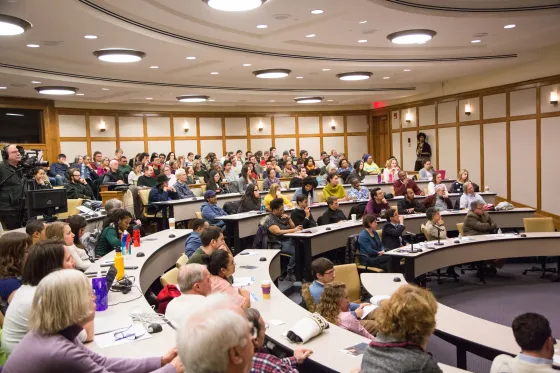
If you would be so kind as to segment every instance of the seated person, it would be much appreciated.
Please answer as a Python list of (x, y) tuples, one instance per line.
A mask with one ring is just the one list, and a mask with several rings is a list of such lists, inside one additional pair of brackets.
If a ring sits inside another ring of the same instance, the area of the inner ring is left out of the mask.
[(373, 157), (369, 154), (367, 154), (363, 157), (364, 163), (364, 171), (371, 175), (372, 174), (378, 174), (380, 173), (380, 169), (378, 165), (373, 161)]
[(258, 186), (254, 184), (249, 184), (246, 189), (244, 194), (241, 199), (237, 213), (241, 213), (253, 211), (260, 211), (261, 203), (261, 199)]
[(400, 171), (400, 167), (397, 160), (393, 157), (388, 160), (383, 171), (383, 182), (386, 183), (393, 183), (398, 177), (398, 172)]
[(176, 191), (178, 195), (179, 199), (191, 198), (196, 197), (189, 187), (187, 183), (187, 176), (186, 172), (182, 167), (175, 172), (176, 183), (172, 186)]
[(235, 264), (233, 255), (227, 250), (215, 250), (212, 254), (203, 256), (203, 261), (211, 275), (210, 279), (211, 293), (223, 293), (229, 296), (233, 304), (239, 307), (246, 308), (250, 307), (250, 300), (251, 296), (248, 290), (241, 288), (234, 288), (228, 280), (235, 272)]
[(281, 359), (268, 352), (265, 346), (265, 339), (267, 326), (258, 310), (253, 308), (249, 308), (244, 310), (247, 318), (256, 332), (256, 337), (252, 339), (254, 349), (253, 364), (251, 369), (251, 373), (255, 373), (286, 372), (297, 373), (297, 364), (302, 364), (308, 356), (312, 354), (312, 350), (305, 348), (299, 348), (294, 350), (293, 356), (287, 357)]
[(14, 349), (3, 368), (3, 372), (12, 373), (34, 372), (39, 373), (62, 372), (72, 372), (77, 373), (118, 371), (123, 372), (171, 372), (182, 371), (183, 367), (174, 348), (162, 357), (156, 357), (133, 359), (101, 356), (82, 344), (79, 337), (81, 333), (93, 324), (96, 306), (90, 280), (82, 273), (73, 269), (65, 269), (51, 272), (40, 282), (36, 288), (32, 306), (29, 311), (29, 332)]
[(78, 198), (93, 200), (94, 198), (93, 191), (91, 187), (80, 175), (80, 171), (76, 168), (71, 168), (69, 171), (70, 181), (63, 186), (67, 192), (67, 198), (70, 199), (80, 199)]
[(314, 160), (312, 157), (309, 157), (304, 160), (304, 166), (306, 167), (306, 171), (308, 176), (318, 176), (320, 173), (320, 168), (316, 167)]
[[(427, 221), (425, 227), (427, 234), (426, 241), (432, 241), (440, 239), (440, 240), (447, 239), (447, 234), (444, 222), (441, 218), (441, 215), (438, 209), (434, 207), (429, 207), (426, 212)], [(448, 276), (455, 277), (460, 277), (454, 270), (455, 266), (449, 266), (446, 272)]]
[(425, 160), (423, 167), (419, 172), (419, 180), (432, 180), (433, 178), (433, 173), (434, 171), (430, 160)]
[(438, 304), (433, 295), (428, 291), (412, 285), (407, 284), (399, 287), (388, 300), (381, 302), (380, 306), (375, 310), (378, 332), (365, 351), (361, 367), (361, 372), (378, 372), (387, 371), (387, 366), (391, 367), (391, 372), (408, 372), (443, 373), (437, 363), (426, 350), (428, 340), (435, 329)]
[(512, 323), (512, 328), (513, 334), (517, 343), (522, 350), (515, 358), (508, 355), (502, 354), (494, 358), (490, 371), (490, 373), (503, 373), (501, 372), (514, 373), (535, 372), (550, 373), (557, 372), (552, 366), (555, 349), (555, 339), (552, 337), (550, 323), (544, 316), (534, 313), (526, 313), (516, 317)]
[(320, 300), (317, 306), (316, 311), (328, 321), (345, 329), (353, 332), (371, 340), (374, 338), (350, 311), (350, 303), (348, 300), (348, 291), (345, 284), (338, 282), (333, 282), (324, 286), (324, 289), (321, 295)]
[(444, 184), (438, 184), (435, 188), (435, 193), (427, 196), (424, 200), (423, 204), (426, 209), (431, 207), (435, 207), (440, 210), (453, 209), (453, 205), (451, 200), (446, 194), (446, 190)]
[(269, 244), (272, 249), (279, 249), (283, 252), (287, 253), (291, 255), (287, 270), (287, 274), (284, 279), (286, 281), (295, 282), (295, 264), (296, 259), (295, 252), (295, 246), (290, 237), (285, 237), (284, 234), (295, 233), (302, 230), (302, 226), (296, 226), (289, 216), (284, 213), (284, 200), (280, 198), (275, 198), (270, 203), (271, 212), (265, 219), (263, 226), (267, 231), (268, 233)]
[(384, 193), (381, 188), (378, 187), (371, 190), (371, 198), (368, 202), (364, 211), (364, 215), (375, 215), (376, 217), (381, 215), (383, 211), (387, 210), (391, 208), (384, 196)]
[(391, 257), (384, 256), (385, 250), (377, 232), (376, 233), (377, 224), (376, 217), (372, 215), (368, 215), (364, 217), (363, 222), (364, 230), (361, 231), (358, 236), (358, 241), (360, 253), (360, 264), (370, 267), (380, 268), (386, 272), (393, 272), (389, 268), (391, 264)]
[(399, 215), (396, 209), (389, 208), (385, 212), (384, 217), (387, 221), (384, 225), (382, 231), (382, 243), (385, 250), (390, 250), (398, 248), (406, 244), (403, 239), (402, 235), (405, 229), (404, 222), (404, 217)]
[(125, 180), (128, 180), (128, 176), (131, 171), (132, 171), (132, 167), (128, 164), (128, 160), (127, 160), (126, 156), (120, 156), (119, 161), (119, 165), (118, 170), (123, 176)]
[(210, 226), (201, 231), (200, 236), (201, 246), (195, 250), (195, 251), (189, 258), (188, 264), (204, 264), (203, 257), (206, 255), (211, 255), (215, 251), (219, 249), (229, 251), (229, 249), (225, 243), (224, 238), (223, 232), (218, 228), (214, 226)]
[(16, 292), (22, 286), (22, 274), (26, 258), (29, 250), (33, 243), (31, 236), (22, 232), (8, 232), (0, 236), (0, 256), (2, 260), (0, 263), (0, 292), (1, 304), (0, 311), (5, 314), (9, 304), (10, 304)]
[(137, 182), (137, 186), (139, 187), (143, 186), (151, 188), (155, 186), (156, 186), (157, 182), (156, 178), (154, 176), (154, 171), (152, 166), (147, 164), (144, 168), (144, 174), (138, 178)]
[(289, 187), (290, 189), (295, 188), (299, 188), (303, 186), (303, 181), (307, 176), (307, 172), (306, 168), (302, 166), (302, 167), (297, 168), (297, 172), (296, 176), (294, 176), (290, 182)]
[(42, 220), (36, 219), (27, 222), (26, 227), (26, 232), (28, 236), (32, 239), (32, 245), (34, 245), (45, 239), (46, 225)]
[(265, 206), (267, 211), (271, 211), (270, 204), (273, 199), (279, 198), (283, 200), (284, 205), (288, 208), (292, 208), (294, 206), (293, 205), (286, 197), (281, 194), (281, 188), (280, 184), (276, 183), (273, 183), (269, 189), (269, 193), (264, 196), (264, 200)]
[(67, 181), (67, 172), (69, 167), (66, 161), (66, 154), (59, 154), (57, 158), (57, 162), (51, 164), (49, 168), (48, 175), (50, 179), (51, 185), (60, 186), (64, 185)]
[(212, 290), (210, 280), (211, 275), (205, 266), (200, 264), (189, 264), (180, 267), (177, 279), (177, 286), (181, 292), (180, 296), (172, 299), (166, 307), (165, 316), (177, 329), (185, 317), (185, 311), (194, 306), (210, 294)]
[[(72, 231), (72, 229), (68, 223), (60, 221), (56, 221), (48, 225), (46, 229), (46, 240), (56, 240), (64, 242), (66, 248), (69, 250), (74, 262), (74, 268), (78, 269), (85, 272), (92, 264), (85, 250), (79, 248), (74, 245), (74, 241), (75, 235)], [(84, 217), (77, 215), (69, 216), (68, 220), (73, 222), (74, 225), (79, 218), (80, 220), (80, 224), (85, 228), (87, 223)]]
[(137, 185), (138, 178), (142, 175), (143, 169), (143, 164), (140, 162), (138, 162), (134, 164), (134, 168), (128, 173), (127, 181), (128, 179), (128, 184), (135, 185)]
[(225, 229), (225, 223), (221, 220), (220, 220), (215, 217), (229, 215), (221, 207), (217, 205), (217, 196), (216, 192), (211, 190), (207, 190), (204, 195), (206, 202), (202, 204), (201, 208), (202, 218), (206, 220), (211, 225), (217, 226), (222, 229)]
[(349, 189), (347, 194), (349, 199), (356, 200), (368, 200), (369, 198), (369, 192), (367, 188), (363, 186), (360, 185), (360, 179), (356, 177), (350, 177), (348, 181), (349, 184), (351, 184), (351, 188)]
[(463, 187), (466, 182), (470, 182), (472, 183), (474, 188), (474, 192), (478, 193), (480, 190), (479, 186), (472, 182), (469, 178), (469, 171), (465, 169), (461, 169), (458, 174), (457, 180), (453, 183), (450, 189), (451, 194), (452, 193), (461, 193), (465, 192)]
[(367, 172), (363, 170), (364, 163), (361, 159), (357, 161), (356, 161), (353, 166), (353, 170), (350, 174), (345, 180), (347, 184), (351, 178), (358, 178), (362, 182), (367, 174)]
[(33, 178), (28, 190), (34, 190), (53, 189), (52, 184), (51, 186), (50, 181), (42, 167), (35, 167), (33, 171)]
[(209, 227), (208, 222), (203, 219), (194, 219), (192, 226), (192, 233), (187, 237), (185, 245), (185, 254), (190, 258), (194, 253), (198, 249), (202, 246), (202, 244), (200, 236), (201, 232)]
[(331, 174), (327, 176), (327, 185), (323, 189), (323, 198), (326, 202), (328, 198), (332, 196), (341, 201), (348, 200), (345, 190), (342, 184), (339, 183), (339, 176)]
[(119, 209), (112, 212), (104, 222), (103, 229), (96, 243), (95, 252), (96, 257), (100, 257), (104, 256), (110, 252), (121, 248), (121, 237), (123, 232), (128, 229), (132, 220), (132, 215), (127, 209)]
[(292, 163), (290, 162), (292, 161), (287, 161), (289, 162), (286, 162), (283, 170), (281, 174), (282, 177), (285, 178), (290, 178), (296, 176), (297, 172), (298, 171), (294, 168)]
[(409, 188), (413, 190), (415, 195), (419, 195), (423, 196), (424, 192), (418, 187), (415, 181), (407, 177), (407, 175), (405, 171), (400, 170), (398, 173), (398, 179), (393, 182), (393, 186), (395, 194), (395, 196), (402, 196), (406, 194), (406, 190)]
[[(155, 202), (163, 202), (175, 199), (179, 199), (179, 195), (173, 187), (169, 186), (169, 178), (166, 174), (162, 172), (157, 177), (157, 182), (156, 186), (152, 187), (149, 194), (148, 199), (149, 203), (151, 204)], [(157, 206), (149, 205), (148, 208), (148, 213), (155, 214), (160, 210)]]
[[(223, 164), (224, 171), (223, 172), (226, 181), (230, 183), (236, 182), (239, 178), (241, 172), (241, 168), (240, 166), (235, 168), (236, 169), (233, 168), (232, 161), (228, 160), (225, 160)], [(236, 165), (238, 164), (236, 159), (234, 157), (233, 159), (235, 163), (236, 161)]]
[(119, 167), (119, 162), (114, 159), (110, 161), (109, 166), (109, 171), (105, 173), (102, 180), (102, 184), (110, 184), (114, 183), (119, 184), (124, 184), (124, 179), (125, 181), (124, 175), (120, 173), (118, 169)]
[(436, 190), (436, 186), (439, 185), (443, 186), (445, 191), (445, 197), (448, 197), (448, 193), (446, 185), (442, 183), (442, 177), (440, 173), (438, 172), (434, 172), (433, 175), (432, 180), (428, 185), (428, 195), (432, 195), (435, 194)]
[(475, 192), (473, 183), (468, 181), (463, 184), (463, 189), (464, 193), (461, 196), (459, 204), (460, 209), (468, 209), (472, 202), (478, 202), (486, 205), (486, 202), (479, 194)]
[(415, 194), (412, 189), (408, 188), (406, 193), (403, 199), (399, 201), (397, 205), (399, 214), (407, 214), (422, 213), (426, 211), (426, 208), (415, 198)]
[(296, 201), (297, 197), (301, 195), (305, 196), (307, 198), (311, 197), (311, 203), (319, 203), (317, 195), (314, 190), (317, 185), (317, 180), (313, 177), (307, 177), (303, 179), (303, 186), (299, 189), (296, 190), (292, 197), (292, 201)]
[(474, 201), (470, 206), (470, 210), (467, 214), (464, 221), (463, 230), (465, 236), (483, 235), (490, 234), (494, 234), (498, 227), (496, 223), (492, 219), (489, 213), (484, 210), (484, 204), (477, 201)]
[(209, 177), (206, 186), (207, 191), (213, 191), (217, 194), (223, 194), (227, 193), (223, 185), (220, 172), (219, 173), (217, 170), (213, 170), (209, 172)]
[(324, 225), (336, 223), (347, 220), (343, 212), (339, 209), (339, 205), (337, 197), (333, 196), (327, 197), (327, 202), (328, 208), (319, 219), (319, 225)]
[(296, 198), (296, 207), (292, 210), (291, 215), (292, 220), (296, 226), (301, 226), (305, 229), (317, 226), (317, 224), (312, 215), (310, 209), (308, 205), (308, 198), (301, 194)]
[(269, 190), (272, 184), (280, 184), (280, 180), (279, 179), (276, 175), (277, 171), (273, 168), (268, 168), (266, 171), (267, 178), (264, 180), (263, 185), (263, 190)]

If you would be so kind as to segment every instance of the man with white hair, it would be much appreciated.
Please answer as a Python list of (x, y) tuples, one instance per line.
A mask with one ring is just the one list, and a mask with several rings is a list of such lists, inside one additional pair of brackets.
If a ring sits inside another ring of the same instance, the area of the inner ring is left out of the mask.
[(110, 161), (109, 166), (110, 170), (106, 173), (105, 174), (102, 181), (102, 184), (114, 184), (112, 183), (120, 184), (124, 184), (124, 176), (118, 171), (119, 163), (117, 160), (114, 159)]
[(185, 169), (181, 168), (176, 170), (175, 174), (176, 182), (172, 185), (175, 189), (179, 196), (179, 199), (190, 198), (196, 197), (193, 192), (192, 192), (187, 183), (187, 175)]
[(446, 194), (446, 189), (443, 184), (439, 184), (435, 186), (435, 193), (426, 197), (423, 202), (424, 207), (427, 209), (431, 207), (437, 207), (440, 211), (448, 209), (451, 210), (453, 209), (453, 205), (451, 200)]
[(222, 294), (212, 294), (192, 307), (177, 332), (177, 347), (179, 356), (184, 366), (188, 368), (188, 373), (247, 373), (251, 370), (254, 351), (252, 340), (257, 337), (256, 330), (248, 321), (241, 308), (232, 306), (228, 297)]
[(169, 302), (166, 309), (165, 316), (174, 326), (179, 327), (186, 315), (185, 310), (192, 308), (194, 304), (200, 303), (205, 297), (209, 295), (211, 291), (210, 274), (205, 265), (198, 264), (181, 265), (177, 279), (179, 288), (181, 292), (181, 296), (175, 298)]

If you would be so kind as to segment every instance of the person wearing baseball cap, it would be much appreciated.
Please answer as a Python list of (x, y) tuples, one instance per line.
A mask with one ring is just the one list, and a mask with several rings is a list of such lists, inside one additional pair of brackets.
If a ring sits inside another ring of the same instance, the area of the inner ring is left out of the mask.
[[(149, 203), (160, 202), (176, 199), (179, 199), (179, 195), (176, 191), (174, 187), (169, 186), (169, 182), (170, 178), (164, 173), (160, 173), (157, 177), (157, 182), (155, 186), (151, 188), (148, 199)], [(152, 214), (156, 214), (160, 210), (158, 207), (150, 205), (148, 208), (148, 213)]]
[(216, 217), (228, 215), (221, 207), (217, 205), (217, 195), (215, 191), (211, 190), (207, 190), (204, 195), (206, 202), (202, 204), (201, 209), (202, 214), (202, 218), (206, 220), (211, 225), (217, 226), (223, 230), (225, 229), (225, 224), (222, 220), (216, 219)]

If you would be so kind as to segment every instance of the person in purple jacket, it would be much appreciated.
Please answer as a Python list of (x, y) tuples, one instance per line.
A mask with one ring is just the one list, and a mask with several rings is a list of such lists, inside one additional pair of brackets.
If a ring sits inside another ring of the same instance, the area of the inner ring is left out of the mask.
[[(184, 373), (184, 368), (174, 347), (163, 356), (136, 359), (122, 358), (108, 358), (98, 354), (83, 345), (77, 338), (84, 325), (92, 321), (95, 315), (95, 298), (89, 280), (82, 272), (72, 269), (65, 269), (52, 272), (42, 279), (37, 288), (29, 318), (29, 331), (23, 339), (14, 349), (3, 368), (2, 373), (54, 373), (61, 372), (84, 373)], [(114, 335), (118, 339), (118, 332)]]

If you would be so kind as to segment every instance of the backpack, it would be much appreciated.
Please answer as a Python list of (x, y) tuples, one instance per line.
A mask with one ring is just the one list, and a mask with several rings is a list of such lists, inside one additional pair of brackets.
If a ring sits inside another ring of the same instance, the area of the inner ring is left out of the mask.
[(362, 202), (364, 203), (360, 203), (352, 207), (348, 215), (348, 220), (351, 220), (352, 214), (356, 214), (357, 218), (358, 219), (362, 218), (363, 214), (364, 216), (365, 209), (367, 205), (367, 202)]
[(265, 226), (259, 225), (257, 229), (257, 231), (253, 241), (253, 245), (252, 248), (255, 249), (268, 249), (268, 236), (266, 228), (263, 227)]
[(503, 211), (510, 210), (514, 209), (514, 207), (511, 203), (504, 201), (495, 206), (495, 210), (498, 211)]
[(224, 202), (223, 210), (229, 215), (236, 214), (238, 211), (241, 204), (241, 201), (229, 201), (225, 203)]
[(160, 291), (157, 297), (158, 302), (158, 308), (157, 312), (160, 314), (165, 314), (166, 308), (169, 303), (175, 298), (180, 296), (181, 294), (180, 290), (176, 286), (172, 284), (168, 284)]

